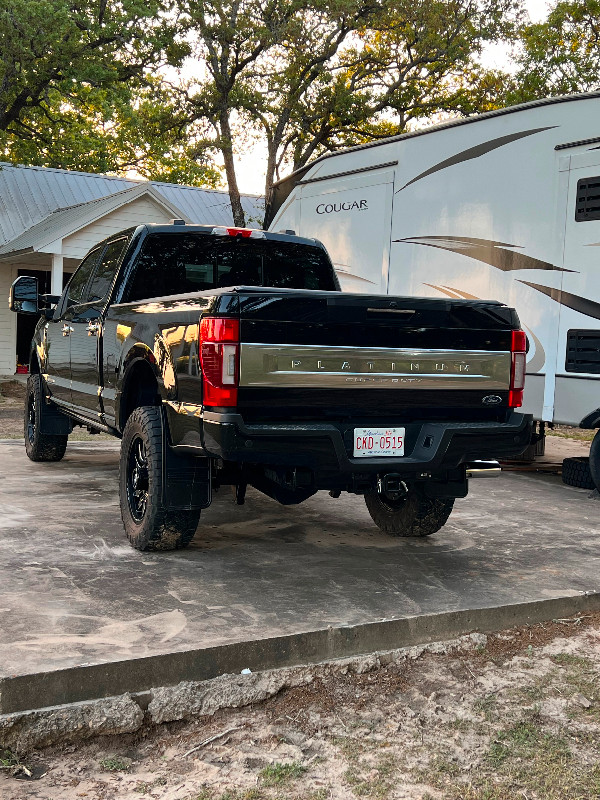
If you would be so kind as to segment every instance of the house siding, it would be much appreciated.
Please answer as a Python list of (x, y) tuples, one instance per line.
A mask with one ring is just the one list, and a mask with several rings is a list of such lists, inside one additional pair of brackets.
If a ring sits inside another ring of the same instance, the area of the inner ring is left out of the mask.
[(9, 264), (0, 264), (0, 302), (0, 323), (0, 374), (14, 374), (16, 367), (16, 325), (17, 315), (9, 310), (7, 301), (11, 284), (17, 276), (17, 268)]
[(148, 197), (143, 197), (108, 214), (104, 217), (63, 240), (63, 253), (65, 257), (81, 259), (98, 242), (124, 229), (147, 223), (168, 223), (172, 217), (166, 209)]

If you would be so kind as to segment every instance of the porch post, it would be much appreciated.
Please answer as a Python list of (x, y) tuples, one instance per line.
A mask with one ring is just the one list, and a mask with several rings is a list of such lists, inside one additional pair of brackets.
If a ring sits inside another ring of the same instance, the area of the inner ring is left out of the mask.
[(63, 266), (64, 258), (62, 254), (52, 253), (51, 272), (51, 294), (60, 296), (62, 294), (63, 286)]

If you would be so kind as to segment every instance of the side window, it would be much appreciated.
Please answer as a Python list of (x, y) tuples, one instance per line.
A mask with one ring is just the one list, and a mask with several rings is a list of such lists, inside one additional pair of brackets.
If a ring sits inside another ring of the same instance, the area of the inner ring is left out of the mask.
[(90, 277), (98, 263), (102, 250), (101, 246), (91, 252), (81, 263), (69, 282), (67, 288), (67, 296), (65, 305), (65, 309), (78, 303), (83, 302), (82, 298)]
[(600, 176), (580, 179), (577, 184), (577, 193), (575, 219), (578, 222), (596, 220), (600, 220)]
[(125, 237), (109, 243), (103, 254), (102, 258), (90, 284), (88, 292), (83, 297), (82, 302), (93, 302), (103, 300), (107, 295), (111, 287), (122, 254), (125, 248), (127, 241)]

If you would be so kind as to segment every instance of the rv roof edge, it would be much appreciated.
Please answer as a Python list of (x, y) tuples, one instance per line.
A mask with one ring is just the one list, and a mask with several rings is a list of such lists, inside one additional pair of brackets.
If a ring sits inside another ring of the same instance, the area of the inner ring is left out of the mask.
[(316, 164), (324, 160), (344, 155), (351, 151), (357, 151), (385, 145), (403, 139), (407, 139), (425, 135), (449, 128), (478, 122), (487, 119), (514, 113), (533, 108), (578, 100), (600, 98), (600, 91), (574, 94), (548, 98), (544, 98), (503, 108), (464, 118), (453, 118), (444, 122), (424, 128), (369, 142), (333, 152), (323, 154), (294, 172), (274, 183), (274, 188), (286, 182), (295, 176), (305, 172)]

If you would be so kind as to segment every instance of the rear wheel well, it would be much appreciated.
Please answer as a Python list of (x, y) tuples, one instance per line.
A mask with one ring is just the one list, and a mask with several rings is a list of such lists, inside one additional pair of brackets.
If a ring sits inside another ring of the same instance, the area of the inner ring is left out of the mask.
[(144, 406), (159, 406), (161, 401), (158, 389), (157, 379), (151, 367), (144, 361), (139, 361), (131, 368), (127, 374), (121, 396), (119, 422), (120, 431), (123, 431), (129, 417), (136, 408)]

